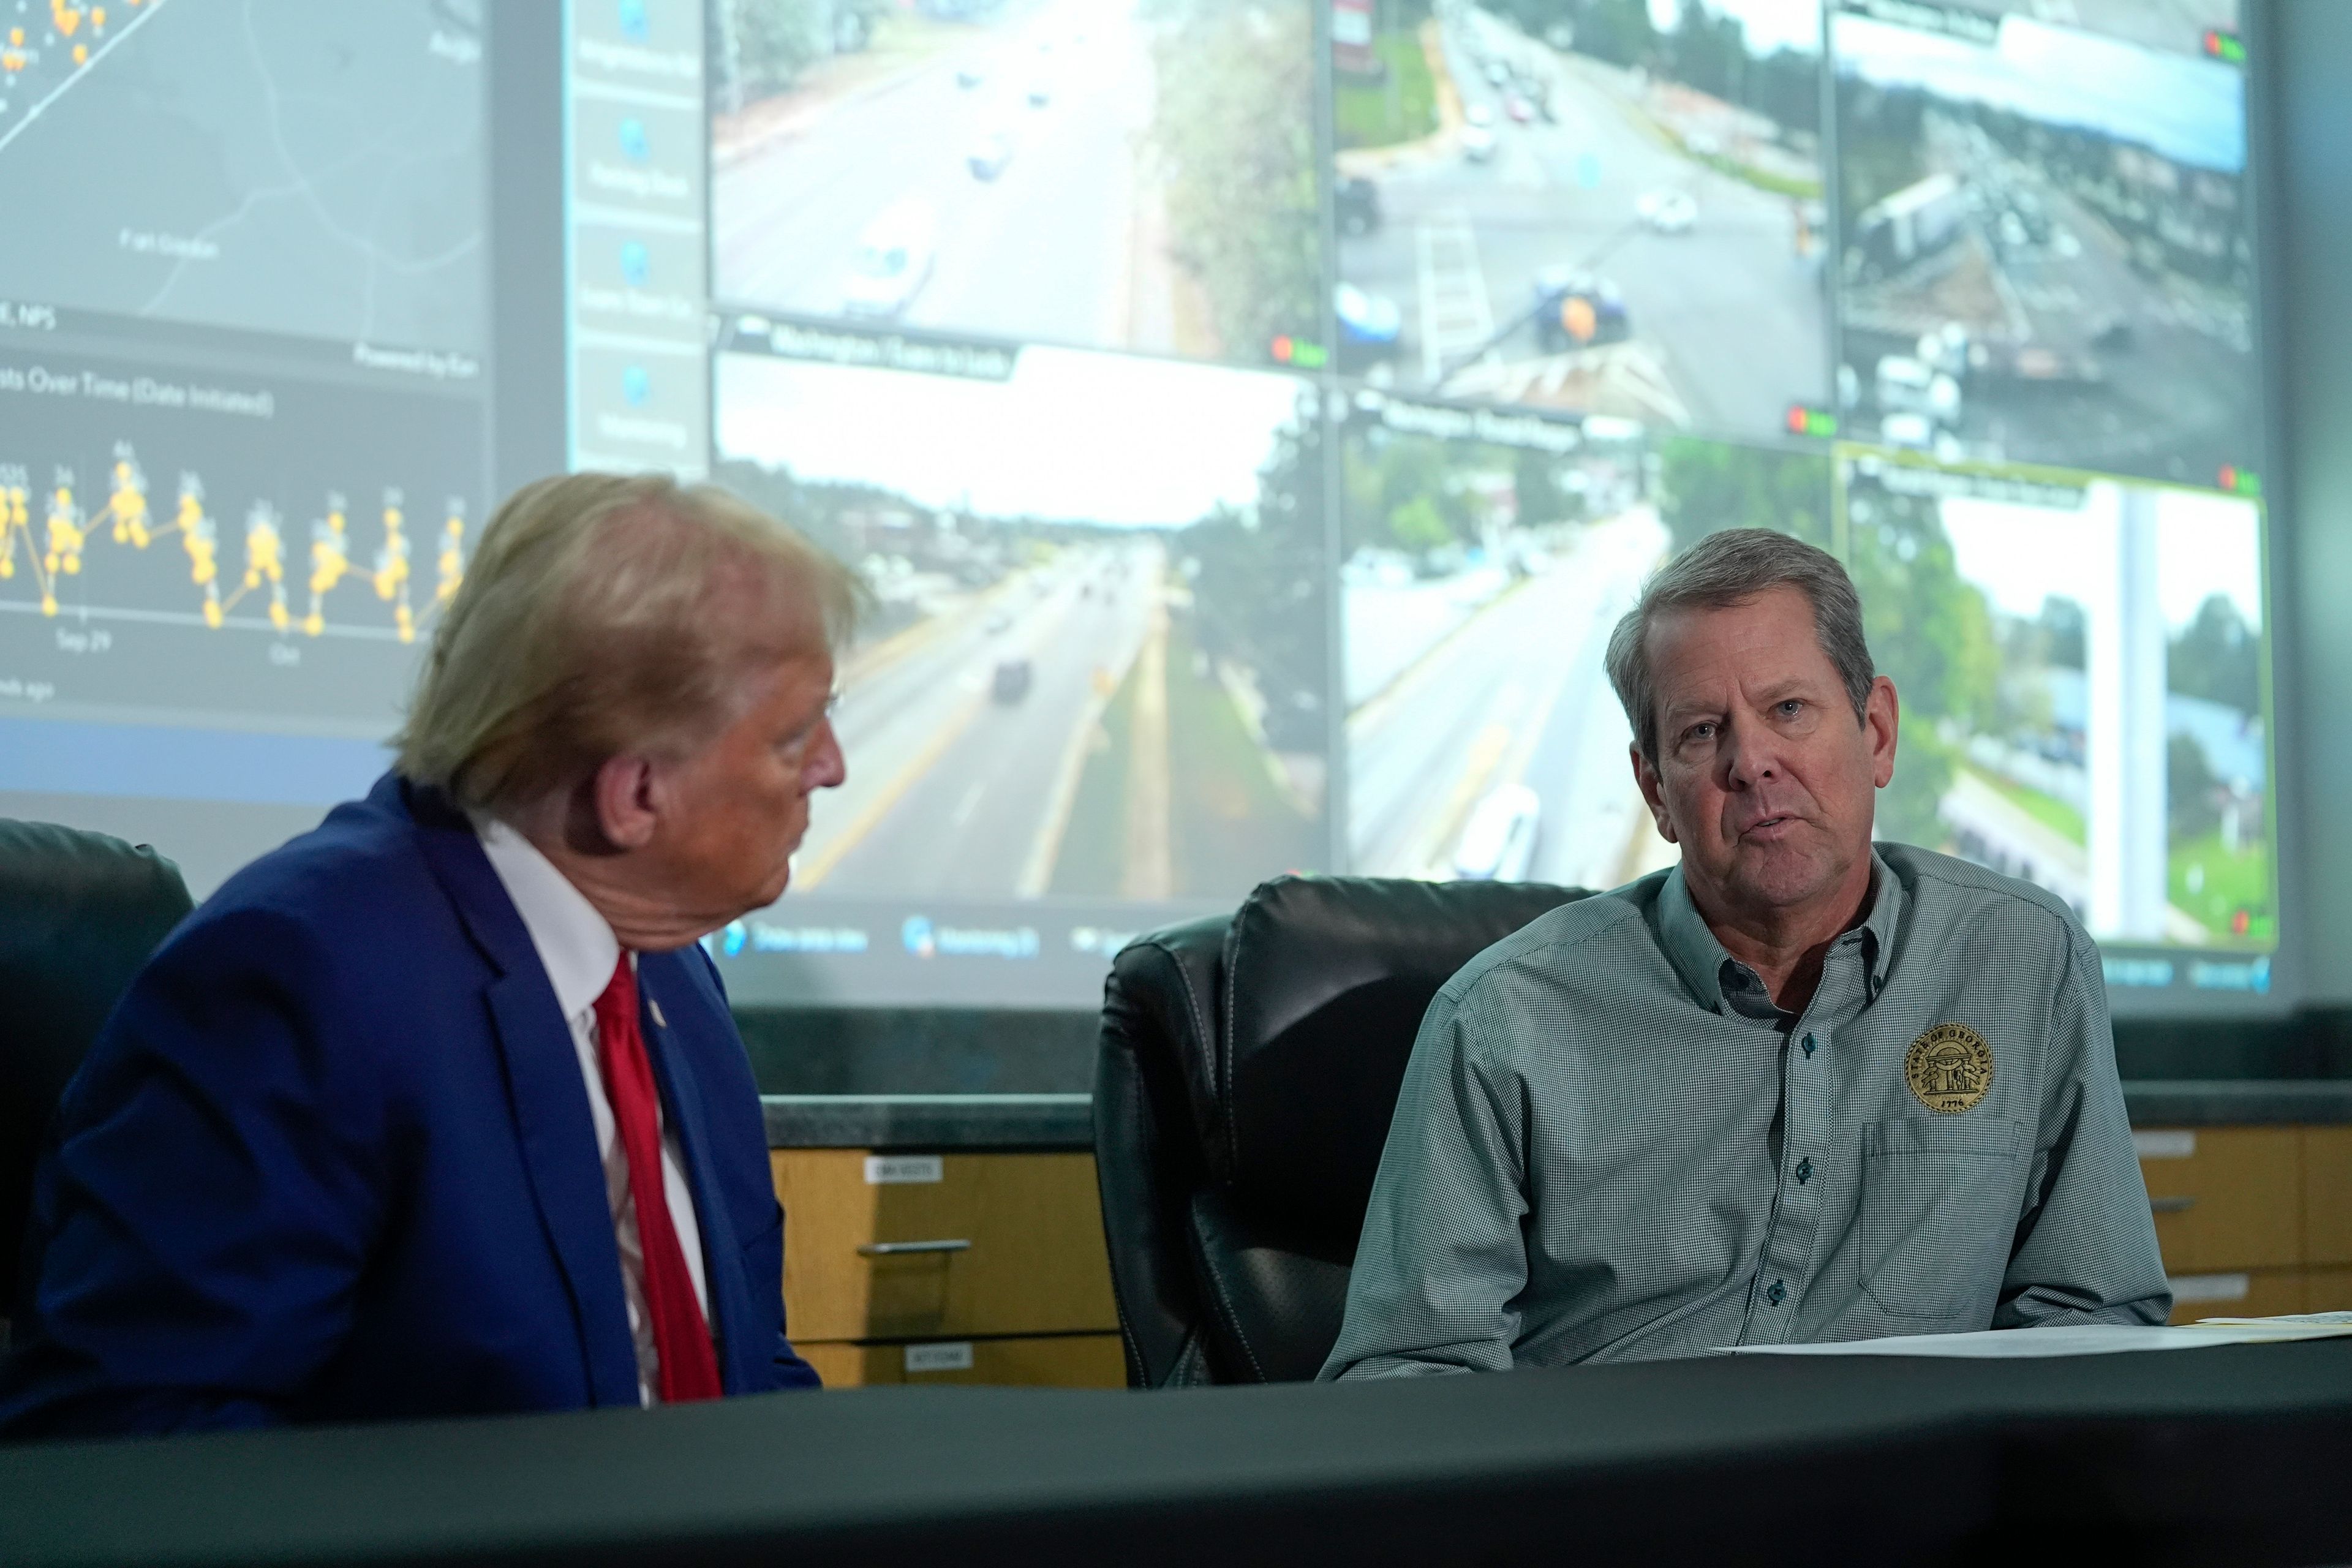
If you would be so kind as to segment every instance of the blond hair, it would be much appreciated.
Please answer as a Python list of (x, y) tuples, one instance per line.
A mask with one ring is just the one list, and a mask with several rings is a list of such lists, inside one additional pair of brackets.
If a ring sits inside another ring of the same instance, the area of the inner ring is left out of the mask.
[(689, 755), (731, 721), (750, 699), (749, 678), (801, 649), (835, 651), (848, 639), (865, 595), (854, 574), (789, 527), (714, 485), (682, 486), (666, 476), (583, 473), (538, 480), (514, 492), (490, 521), (434, 639), (395, 746), (398, 772), (414, 783), (438, 788), (467, 810), (503, 816), (571, 787), (615, 754)]

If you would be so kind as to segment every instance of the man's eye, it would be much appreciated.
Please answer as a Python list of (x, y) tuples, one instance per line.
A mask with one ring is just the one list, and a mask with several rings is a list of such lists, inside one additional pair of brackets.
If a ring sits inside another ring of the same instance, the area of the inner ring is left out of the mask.
[(1712, 739), (1717, 728), (1713, 721), (1703, 721), (1690, 727), (1685, 733), (1685, 739), (1693, 741), (1704, 741)]
[(1790, 699), (1780, 702), (1778, 706), (1784, 716), (1793, 717), (1804, 708), (1802, 700)]

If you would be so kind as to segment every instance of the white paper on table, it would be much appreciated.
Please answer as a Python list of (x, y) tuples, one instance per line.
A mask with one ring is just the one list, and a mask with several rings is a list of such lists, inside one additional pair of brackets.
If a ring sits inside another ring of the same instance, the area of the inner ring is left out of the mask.
[(1862, 1355), (1992, 1359), (2014, 1359), (2199, 1348), (2220, 1344), (2278, 1342), (2352, 1335), (2352, 1312), (2328, 1312), (2261, 1319), (2211, 1319), (2179, 1326), (2085, 1324), (1885, 1338), (1842, 1342), (1725, 1347), (1725, 1353), (1830, 1356)]

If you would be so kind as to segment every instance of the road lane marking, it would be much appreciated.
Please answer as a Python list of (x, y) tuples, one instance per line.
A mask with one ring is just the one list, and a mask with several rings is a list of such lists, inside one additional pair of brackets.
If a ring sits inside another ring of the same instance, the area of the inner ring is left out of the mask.
[(1439, 813), (1432, 818), (1431, 831), (1416, 847), (1409, 862), (1421, 868), (1421, 874), (1443, 879), (1451, 878), (1452, 868), (1447, 858), (1476, 802), (1481, 798), (1513, 737), (1513, 730), (1507, 724), (1491, 723), (1482, 731), (1470, 751), (1462, 772)]
[(952, 826), (961, 827), (970, 820), (985, 791), (985, 781), (975, 781), (950, 816)]
[(1493, 335), (1494, 326), (1475, 233), (1465, 215), (1457, 211), (1442, 221), (1416, 226), (1417, 267), (1424, 381), (1433, 385), (1443, 380), (1447, 363), (1484, 345)]
[(1124, 898), (1164, 900), (1172, 895), (1171, 817), (1165, 611), (1156, 607), (1136, 668), (1137, 690), (1130, 720), (1130, 751), (1121, 890)]
[(850, 823), (804, 867), (796, 868), (795, 881), (803, 891), (814, 889), (871, 833), (882, 819), (967, 730), (987, 703), (985, 697), (974, 696), (940, 725), (932, 737)]

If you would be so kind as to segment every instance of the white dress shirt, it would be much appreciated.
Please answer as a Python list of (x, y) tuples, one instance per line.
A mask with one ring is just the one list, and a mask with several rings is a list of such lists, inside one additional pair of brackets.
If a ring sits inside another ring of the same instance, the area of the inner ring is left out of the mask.
[[(615, 1121), (602, 1076), (594, 1005), (612, 979), (622, 950), (611, 928), (586, 898), (528, 840), (502, 822), (485, 821), (476, 824), (487, 858), (521, 917), (569, 1026), (585, 1085), (619, 1253), (630, 1328), (635, 1345), (641, 1404), (656, 1404), (658, 1360), (645, 1296), (643, 1256), (625, 1151), (615, 1136)], [(709, 1304), (699, 1227), (676, 1133), (658, 1104), (665, 1196), (706, 1325)]]

